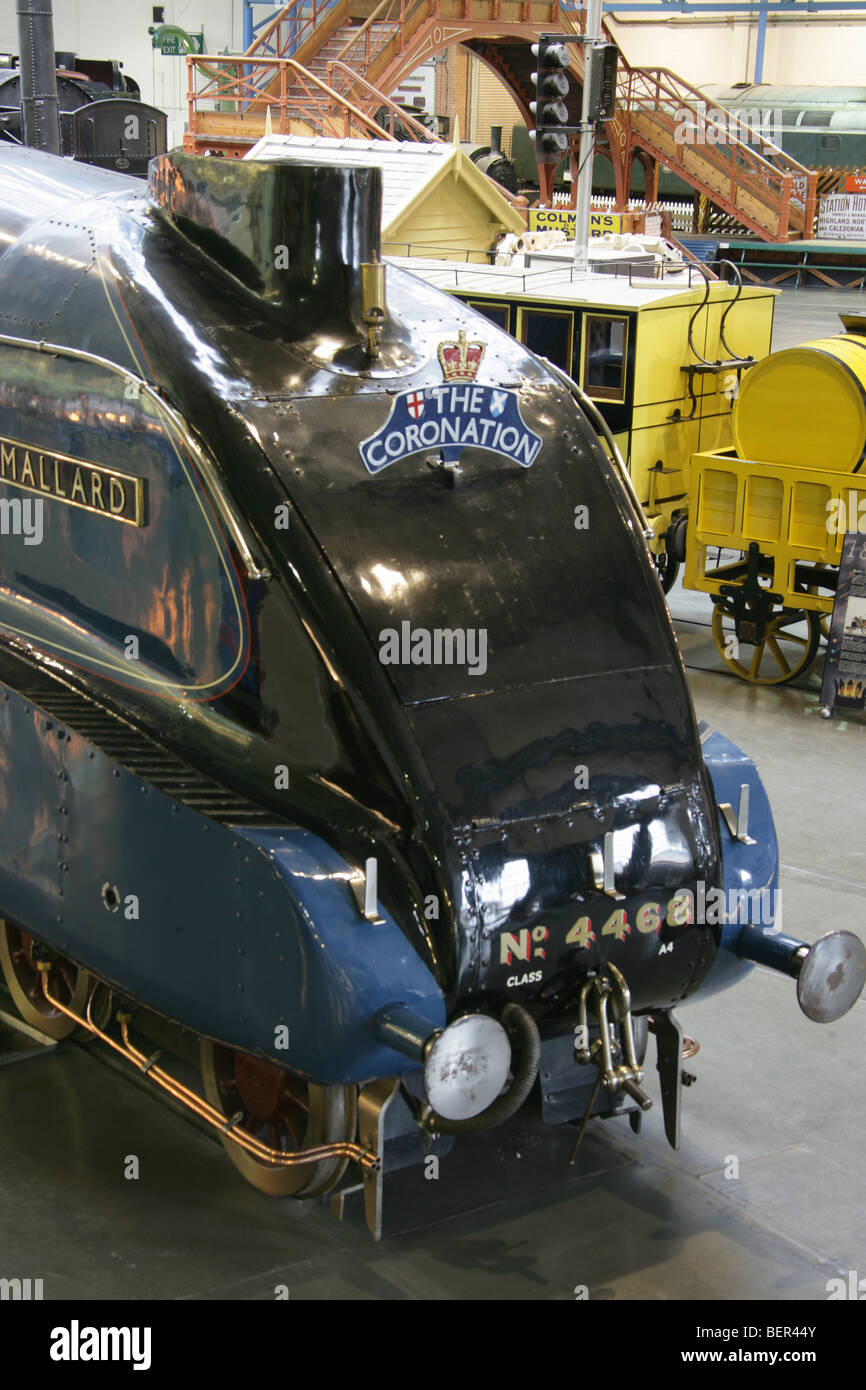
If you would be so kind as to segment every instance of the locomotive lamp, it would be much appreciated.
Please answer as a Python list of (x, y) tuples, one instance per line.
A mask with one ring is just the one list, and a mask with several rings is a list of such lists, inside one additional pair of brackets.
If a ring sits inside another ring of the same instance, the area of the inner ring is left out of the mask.
[(380, 1011), (372, 1021), (372, 1032), (377, 1039), (414, 1060), (422, 1062), (425, 1094), (434, 1112), (445, 1120), (462, 1121), (479, 1116), (493, 1104), (505, 1085), (511, 1062), (511, 1048), (506, 1031), (496, 1019), (484, 1014), (466, 1014), (454, 1020), (444, 1029), (433, 1029), (428, 1021), (403, 1004), (393, 1004)]
[[(537, 1026), (527, 1011), (513, 1002), (505, 1005), (501, 1022), (486, 1013), (469, 1013), (456, 1018), (443, 1029), (433, 1029), (429, 1022), (404, 1004), (395, 1002), (380, 1010), (371, 1021), (371, 1032), (378, 1041), (423, 1064), (423, 1082), (427, 1103), (420, 1123), (433, 1133), (456, 1133), (465, 1128), (479, 1130), (501, 1123), (520, 1108), (537, 1076), (541, 1047)], [(514, 1066), (509, 1032), (514, 1035), (520, 1046), (520, 1059)], [(514, 1078), (507, 1090), (503, 1090), (511, 1070)]]
[(469, 1014), (457, 1019), (437, 1036), (427, 1051), (424, 1069), (424, 1086), (430, 1104), (439, 1115), (448, 1120), (464, 1120), (480, 1114), (490, 1106), (501, 1092), (507, 1078), (511, 1059), (511, 1049), (506, 1032), (497, 1020), (482, 1014)]

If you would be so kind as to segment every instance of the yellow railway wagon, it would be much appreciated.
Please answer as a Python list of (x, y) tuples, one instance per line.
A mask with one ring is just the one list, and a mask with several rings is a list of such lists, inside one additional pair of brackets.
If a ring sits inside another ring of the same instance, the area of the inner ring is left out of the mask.
[(602, 414), (623, 457), (653, 534), (651, 544), (666, 590), (671, 585), (684, 555), (690, 456), (732, 445), (732, 406), (742, 374), (770, 351), (775, 290), (707, 279), (694, 265), (659, 277), (625, 265), (620, 273), (597, 273), (579, 278), (569, 266), (538, 260), (527, 269), (510, 266), (467, 266), (448, 262), (400, 259), (400, 265), (467, 303), (562, 370), (589, 396)]
[(741, 450), (751, 446), (773, 458), (743, 456), (734, 447), (698, 453), (691, 459), (688, 528), (684, 585), (713, 595), (713, 637), (726, 664), (741, 678), (760, 684), (780, 684), (805, 671), (813, 660), (832, 611), (845, 532), (866, 532), (866, 317), (845, 314), (843, 321), (850, 332), (772, 354), (746, 377), (733, 414), (733, 433)]

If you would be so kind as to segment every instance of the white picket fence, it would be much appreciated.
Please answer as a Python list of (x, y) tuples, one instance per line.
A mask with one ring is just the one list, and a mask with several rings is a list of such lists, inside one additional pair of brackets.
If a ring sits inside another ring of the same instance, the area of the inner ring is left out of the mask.
[[(685, 200), (661, 201), (653, 205), (652, 210), (657, 213), (665, 212), (671, 214), (671, 229), (675, 231), (690, 232), (692, 228), (693, 208), (691, 201)], [(592, 207), (597, 210), (613, 211), (616, 201), (614, 195), (592, 195)], [(554, 208), (570, 206), (570, 194), (566, 192), (554, 192), (553, 203)], [(645, 200), (637, 198), (629, 199), (628, 210), (644, 212), (648, 209)]]

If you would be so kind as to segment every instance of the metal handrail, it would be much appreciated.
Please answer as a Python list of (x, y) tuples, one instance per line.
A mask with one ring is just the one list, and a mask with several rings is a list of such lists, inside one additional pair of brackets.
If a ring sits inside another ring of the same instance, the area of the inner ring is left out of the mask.
[(294, 0), (274, 15), (243, 55), (246, 58), (264, 58), (271, 55), (264, 52), (264, 48), (274, 33), (280, 31), (284, 24), (291, 22), (294, 26), (294, 32), (283, 45), (278, 38), (272, 56), (277, 57), (285, 56), (288, 49), (293, 42), (296, 49), (312, 34), (324, 15), (340, 4), (342, 0), (324, 0), (320, 5), (317, 0), (312, 0), (312, 8), (308, 14), (303, 13), (311, 0)]
[[(663, 91), (678, 102), (678, 109), (696, 113), (694, 100), (685, 105), (684, 92), (702, 102), (706, 99), (700, 92), (665, 68), (647, 69), (628, 69), (626, 80), (628, 92), (623, 104), (629, 112), (640, 114), (642, 109), (634, 104), (634, 86), (641, 83), (653, 100), (653, 111), (663, 112), (660, 99)], [(769, 181), (773, 175), (783, 179), (787, 174), (809, 174), (808, 170), (771, 141), (762, 138), (761, 143), (785, 164), (785, 168), (779, 167), (735, 135), (724, 143), (708, 144), (705, 150), (717, 152), (728, 149), (744, 154), (747, 162), (765, 170), (764, 178)], [(718, 120), (707, 122), (719, 129)]]
[(131, 370), (111, 360), (84, 350), (39, 340), (33, 340), (0, 333), (0, 344), (35, 351), (49, 356), (70, 358), (100, 368), (123, 378), (125, 383), (133, 385), (137, 394), (147, 397), (164, 417), (174, 426), (186, 448), (194, 457), (207, 489), (229, 531), (242, 558), (248, 575), (251, 579), (266, 580), (272, 577), (270, 571), (255, 559), (253, 546), (247, 538), (243, 525), (213, 461), (198, 443), (185, 420), (155, 388)]
[[(657, 87), (661, 88), (663, 78), (670, 93), (682, 102), (682, 94), (687, 92), (692, 101), (688, 104), (706, 103), (706, 95), (699, 89), (666, 67), (644, 68), (631, 68), (624, 60), (622, 66), (635, 77), (655, 78)], [(812, 172), (768, 137), (758, 134), (757, 138), (773, 155), (778, 157), (790, 171), (802, 174)], [(746, 125), (737, 117), (736, 125)]]
[[(406, 39), (405, 33), (407, 21), (423, 6), (429, 4), (431, 0), (415, 0), (407, 9), (406, 0), (399, 0), (399, 20), (396, 18), (383, 21), (396, 26), (394, 30), (380, 36), (380, 41), (371, 48), (369, 43), (365, 43), (364, 71), (369, 70), (370, 64), (385, 50), (395, 37), (399, 37), (399, 52), (404, 50)], [(362, 34), (369, 32), (368, 27), (385, 7), (390, 9), (398, 0), (381, 0), (380, 4), (364, 24), (359, 27), (357, 34), (352, 35), (337, 56), (337, 60), (343, 60), (356, 45)], [(439, 8), (439, 0), (432, 0), (432, 13), (438, 16)]]
[(728, 315), (741, 298), (744, 286), (741, 272), (736, 264), (725, 257), (718, 262), (720, 268), (727, 267), (732, 271), (737, 283), (737, 292), (728, 304), (721, 317), (720, 324), (720, 343), (732, 359), (736, 356), (725, 337), (725, 326)]
[[(817, 176), (761, 132), (753, 132), (738, 116), (726, 119), (724, 141), (700, 148), (706, 176), (693, 169), (690, 179), (705, 196), (721, 198), (751, 228), (784, 239), (790, 226), (810, 235), (817, 201)], [(609, 124), (620, 142), (643, 146), (654, 158), (671, 162), (671, 123), (676, 119), (701, 118), (712, 131), (720, 129), (720, 117), (712, 115), (702, 91), (663, 66), (650, 69), (631, 67), (621, 54), (617, 88), (618, 108)], [(330, 100), (348, 103), (347, 92), (364, 90), (361, 105), (388, 103), (366, 80), (372, 64), (380, 59), (385, 64), (411, 46), (418, 13), (436, 20), (440, 12), (440, 0), (379, 0), (374, 9), (348, 37), (327, 69), (331, 82)], [(243, 56), (248, 70), (242, 87), (251, 103), (267, 96), (268, 68), (276, 59), (264, 57), (265, 50), (275, 50), (277, 59), (307, 43), (326, 14), (332, 15), (331, 29), (350, 13), (345, 0), (294, 0), (279, 11)], [(534, 7), (545, 16), (533, 15), (533, 0), (524, 0), (516, 21), (560, 24), (573, 31), (580, 31), (579, 7), (549, 0)], [(482, 16), (503, 24), (504, 0), (464, 0), (464, 17), (469, 20)], [(584, 59), (582, 49), (573, 55), (572, 68), (579, 79), (583, 75)], [(742, 207), (741, 190), (760, 204), (752, 213)], [(795, 201), (796, 182), (804, 182), (804, 197)], [(711, 169), (724, 177), (723, 189), (717, 188)], [(654, 115), (659, 120), (658, 134), (648, 125)], [(616, 41), (606, 23), (602, 29), (608, 41)], [(286, 93), (281, 91), (280, 105), (284, 108)]]
[[(281, 76), (281, 95), (274, 99), (255, 85), (254, 79), (240, 70), (247, 65), (244, 57), (232, 58), (222, 56), (220, 60), (224, 67), (235, 66), (236, 76), (224, 72), (218, 80), (213, 78), (210, 86), (197, 91), (191, 86), (189, 94), (191, 128), (194, 103), (198, 101), (228, 99), (251, 106), (279, 107), (283, 117), (289, 103), (285, 74), (291, 71), (311, 103), (314, 113), (326, 120), (332, 119), (332, 108), (335, 103), (342, 107), (347, 118), (351, 115), (359, 127), (379, 139), (394, 142), (394, 137), (377, 124), (374, 119), (295, 60), (287, 58), (261, 58), (258, 66), (274, 68)], [(291, 102), (301, 113), (303, 119), (307, 119), (296, 93)], [(190, 75), (195, 69), (195, 59), (188, 60)], [(325, 97), (326, 102), (312, 93), (311, 87)], [(216, 60), (209, 54), (208, 61)]]
[[(352, 34), (337, 54), (335, 61), (339, 62), (343, 60), (350, 49), (354, 47), (362, 35), (366, 33), (373, 23), (378, 21), (381, 12), (386, 9), (390, 9), (396, 0), (380, 0), (380, 2), (356, 32)], [(401, 12), (401, 24), (403, 20), (403, 16)], [(403, 1), (401, 0), (401, 11)]]
[[(722, 144), (708, 145), (701, 150), (708, 162), (731, 174), (731, 201), (735, 202), (735, 181), (745, 173), (780, 201), (778, 232), (785, 233), (793, 210), (797, 222), (802, 217), (804, 234), (808, 234), (814, 221), (817, 192), (817, 175), (796, 160), (773, 141), (759, 134), (760, 153), (740, 137), (739, 130), (744, 124), (736, 118), (737, 133)], [(664, 98), (677, 110), (697, 115), (697, 103), (707, 103), (705, 94), (665, 67), (649, 69), (632, 67), (620, 51), (617, 90), (619, 110), (613, 124), (619, 124), (620, 120), (651, 113), (640, 105), (642, 98), (652, 102), (652, 112), (665, 113)], [(802, 210), (792, 203), (793, 178), (806, 178), (806, 193)], [(560, 9), (570, 28), (579, 31), (572, 8), (561, 3)], [(572, 65), (577, 73), (582, 71), (583, 57), (582, 50), (573, 55)], [(607, 41), (616, 42), (615, 37), (605, 23), (604, 33)], [(655, 153), (666, 160), (670, 154), (657, 146)], [(718, 128), (718, 122), (709, 117), (707, 124)]]
[[(329, 78), (333, 70), (339, 69), (350, 77), (351, 83), (360, 86), (366, 94), (378, 101), (397, 117), (405, 128), (429, 143), (444, 143), (439, 136), (407, 113), (398, 105), (348, 65), (336, 59), (328, 63)], [(332, 82), (329, 90), (337, 92)]]
[[(723, 191), (701, 176), (699, 169), (692, 168), (690, 178), (697, 188), (711, 198), (725, 198), (746, 226), (751, 226), (756, 230), (769, 230), (766, 220), (752, 215), (738, 207), (738, 192), (744, 189), (757, 199), (776, 220), (772, 230), (775, 235), (784, 238), (791, 215), (795, 173), (777, 167), (735, 135), (722, 142), (700, 146), (700, 156), (705, 164), (723, 174), (729, 186)], [(646, 149), (676, 169), (680, 162), (666, 146), (666, 142), (652, 131), (640, 130), (640, 116), (662, 118), (662, 129), (667, 120), (669, 133), (673, 117), (665, 112), (660, 102), (655, 99), (653, 114), (631, 102), (629, 114), (632, 133)], [(805, 231), (809, 228), (814, 215), (814, 201), (815, 175), (806, 174), (806, 199), (801, 214)]]

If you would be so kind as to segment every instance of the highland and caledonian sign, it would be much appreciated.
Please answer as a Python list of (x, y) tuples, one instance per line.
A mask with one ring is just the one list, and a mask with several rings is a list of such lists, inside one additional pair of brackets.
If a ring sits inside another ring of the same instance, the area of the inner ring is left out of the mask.
[(820, 239), (866, 241), (866, 194), (850, 193), (828, 195), (821, 199), (817, 234)]

